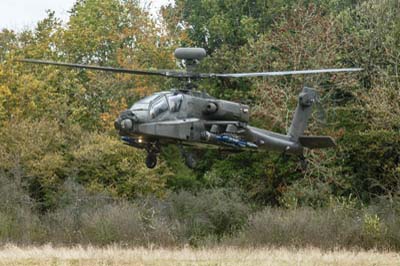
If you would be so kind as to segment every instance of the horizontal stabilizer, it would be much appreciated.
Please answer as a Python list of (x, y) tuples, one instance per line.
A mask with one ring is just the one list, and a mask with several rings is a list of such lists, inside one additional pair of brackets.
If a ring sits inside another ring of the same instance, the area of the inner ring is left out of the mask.
[(323, 148), (328, 148), (337, 146), (333, 138), (328, 136), (300, 136), (299, 139), (298, 138), (300, 144), (305, 147), (312, 149)]

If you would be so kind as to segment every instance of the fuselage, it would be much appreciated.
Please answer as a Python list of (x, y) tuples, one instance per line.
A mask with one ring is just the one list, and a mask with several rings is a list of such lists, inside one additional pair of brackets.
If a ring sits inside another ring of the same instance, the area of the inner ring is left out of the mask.
[(170, 90), (153, 94), (138, 101), (130, 108), (122, 113), (115, 122), (115, 126), (125, 143), (138, 148), (145, 148), (150, 143), (168, 144), (175, 143), (186, 145), (203, 145), (237, 149), (267, 149), (292, 153), (302, 153), (303, 147), (289, 136), (248, 126), (250, 110), (248, 105), (234, 102), (216, 99), (203, 92), (175, 90)]

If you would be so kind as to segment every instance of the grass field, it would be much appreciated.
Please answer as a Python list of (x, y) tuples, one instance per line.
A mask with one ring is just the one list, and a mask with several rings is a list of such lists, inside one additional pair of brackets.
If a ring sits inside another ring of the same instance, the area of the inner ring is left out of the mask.
[(378, 266), (391, 265), (396, 266), (400, 265), (400, 254), (389, 252), (363, 251), (357, 252), (343, 251), (323, 252), (317, 249), (303, 249), (299, 250), (279, 249), (243, 249), (227, 248), (205, 249), (192, 249), (188, 248), (180, 249), (146, 249), (142, 248), (130, 249), (113, 246), (102, 248), (87, 247), (61, 248), (55, 248), (50, 246), (36, 247), (26, 247), (22, 248), (14, 246), (4, 246), (0, 251), (0, 265), (49, 265), (53, 266), (60, 265), (139, 265), (155, 265), (159, 266), (180, 265), (197, 265), (228, 266), (242, 265), (247, 266), (278, 265), (339, 265), (344, 266), (348, 265), (361, 266), (371, 265)]

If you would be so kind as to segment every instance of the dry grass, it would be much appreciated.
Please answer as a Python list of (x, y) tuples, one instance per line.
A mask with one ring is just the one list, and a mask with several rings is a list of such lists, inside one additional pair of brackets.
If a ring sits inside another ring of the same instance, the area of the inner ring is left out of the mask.
[(165, 266), (174, 265), (227, 265), (231, 266), (238, 265), (250, 266), (255, 265), (259, 266), (266, 265), (339, 265), (343, 266), (352, 265), (356, 266), (377, 265), (400, 265), (400, 253), (365, 251), (358, 252), (344, 251), (323, 252), (317, 249), (308, 248), (299, 250), (277, 249), (241, 249), (231, 248), (197, 249), (186, 248), (182, 249), (164, 249), (160, 248), (152, 249), (139, 248), (131, 249), (112, 246), (103, 248), (85, 247), (63, 248), (55, 248), (50, 246), (36, 247), (28, 247), (22, 248), (14, 246), (5, 246), (0, 251), (0, 265), (95, 265), (161, 265)]

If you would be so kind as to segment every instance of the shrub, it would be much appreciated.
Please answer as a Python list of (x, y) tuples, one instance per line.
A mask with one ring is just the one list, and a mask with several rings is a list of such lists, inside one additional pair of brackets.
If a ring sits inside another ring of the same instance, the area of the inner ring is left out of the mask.
[(113, 243), (127, 244), (133, 246), (145, 246), (154, 244), (167, 246), (172, 244), (176, 245), (170, 228), (173, 228), (154, 212), (145, 209), (144, 206), (123, 200), (111, 197), (109, 194), (88, 192), (84, 187), (71, 180), (67, 180), (64, 185), (59, 207), (55, 210), (46, 214), (42, 219), (46, 226), (48, 240), (54, 243), (71, 244), (84, 244), (105, 245)]
[(224, 235), (232, 234), (244, 225), (250, 210), (248, 206), (242, 201), (237, 192), (219, 189), (201, 191), (195, 194), (187, 192), (171, 193), (166, 199), (148, 198), (137, 199), (133, 202), (117, 200), (105, 194), (95, 194), (87, 192), (83, 187), (70, 180), (64, 186), (65, 193), (60, 198), (62, 203), (56, 210), (47, 214), (43, 220), (48, 228), (48, 238), (55, 243), (73, 244), (80, 243), (103, 245), (114, 243), (120, 243), (138, 246), (158, 245), (162, 246), (181, 245), (188, 243), (196, 245), (206, 238), (215, 235), (217, 239)]
[(341, 146), (338, 156), (337, 162), (342, 165), (342, 172), (340, 176), (340, 181), (342, 193), (351, 193), (358, 196), (361, 199), (367, 202), (378, 195), (384, 195), (392, 193), (400, 187), (400, 175), (398, 170), (400, 165), (400, 137), (397, 132), (382, 130), (377, 131), (369, 131), (362, 133), (348, 135), (340, 140)]
[(274, 208), (269, 207), (250, 216), (247, 225), (237, 237), (225, 239), (225, 243), (243, 246), (273, 246), (277, 247), (286, 246), (300, 248), (310, 246), (326, 249), (344, 248), (355, 249), (398, 249), (400, 241), (399, 235), (400, 223), (397, 215), (393, 215), (393, 209), (388, 208), (382, 213), (378, 213), (368, 208), (357, 209), (350, 205), (344, 204), (329, 207), (331, 208), (313, 209), (305, 207), (287, 210)]
[(343, 216), (339, 217), (339, 215), (330, 211), (318, 211), (308, 208), (302, 208), (290, 210), (284, 210), (267, 208), (262, 211), (255, 214), (250, 217), (248, 222), (248, 226), (242, 234), (242, 241), (248, 245), (287, 246), (301, 247), (308, 246), (314, 246), (322, 248), (332, 248), (341, 244), (344, 245), (354, 240), (355, 235), (354, 230), (357, 230), (357, 226), (354, 223), (355, 220), (348, 216)]
[(4, 173), (0, 172), (0, 242), (2, 244), (11, 242), (21, 244), (29, 244), (35, 242), (42, 242), (44, 235), (44, 229), (40, 222), (38, 215), (34, 211), (34, 202), (22, 188), (20, 179), (11, 179), (6, 177)]
[(166, 201), (167, 205), (164, 211), (169, 220), (178, 222), (180, 226), (181, 239), (187, 239), (194, 244), (206, 236), (213, 235), (220, 237), (226, 234), (231, 234), (243, 226), (250, 211), (249, 207), (241, 199), (238, 192), (220, 189), (210, 189), (201, 191), (196, 194), (192, 194), (184, 191), (172, 194)]
[(150, 194), (163, 195), (166, 180), (171, 174), (165, 166), (161, 164), (154, 170), (150, 170), (145, 167), (143, 152), (132, 148), (122, 144), (117, 138), (98, 133), (91, 133), (86, 138), (81, 140), (79, 148), (73, 151), (71, 155), (71, 160), (68, 171), (68, 175), (75, 178), (78, 182), (86, 185), (90, 190), (98, 192), (105, 191), (109, 193), (127, 198), (132, 198)]

